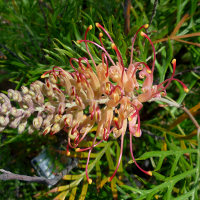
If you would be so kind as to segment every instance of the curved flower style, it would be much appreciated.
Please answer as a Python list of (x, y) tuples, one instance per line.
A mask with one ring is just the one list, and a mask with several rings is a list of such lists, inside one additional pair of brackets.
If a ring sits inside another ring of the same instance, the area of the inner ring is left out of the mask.
[[(121, 54), (108, 32), (98, 23), (95, 25), (106, 34), (111, 42), (111, 47), (116, 52), (117, 62), (114, 62), (106, 49), (102, 41), (103, 33), (100, 32), (99, 37), (100, 44), (87, 40), (87, 34), (92, 28), (91, 24), (86, 30), (84, 39), (77, 42), (80, 43), (85, 43), (86, 49), (93, 65), (92, 67), (87, 57), (75, 58), (70, 58), (70, 65), (75, 71), (71, 73), (66, 71), (61, 68), (56, 66), (51, 70), (44, 73), (41, 77), (45, 79), (45, 82), (37, 81), (31, 84), (29, 88), (22, 86), (21, 91), (12, 90), (8, 90), (8, 95), (0, 94), (0, 132), (8, 125), (12, 128), (18, 128), (18, 132), (22, 133), (25, 129), (27, 125), (27, 120), (31, 115), (35, 117), (31, 126), (28, 127), (29, 134), (36, 130), (42, 131), (43, 135), (49, 134), (53, 135), (63, 129), (68, 135), (68, 140), (67, 151), (70, 156), (69, 148), (75, 148), (76, 152), (89, 151), (86, 167), (86, 176), (89, 183), (93, 182), (89, 177), (87, 172), (91, 151), (100, 143), (107, 140), (111, 137), (116, 138), (121, 137), (121, 149), (117, 167), (113, 174), (109, 179), (111, 182), (117, 171), (122, 158), (124, 137), (128, 126), (130, 135), (130, 150), (132, 158), (139, 169), (146, 174), (152, 175), (152, 171), (146, 171), (140, 168), (135, 159), (133, 154), (132, 137), (140, 137), (142, 133), (140, 127), (140, 117), (139, 113), (143, 106), (143, 103), (148, 101), (155, 97), (159, 97), (166, 94), (166, 89), (173, 80), (180, 82), (187, 93), (188, 91), (187, 87), (179, 80), (174, 78), (176, 66), (176, 60), (172, 59), (173, 72), (170, 78), (157, 85), (153, 85), (153, 75), (156, 56), (153, 44), (149, 37), (143, 32), (140, 34), (150, 42), (153, 50), (153, 61), (151, 69), (145, 62), (133, 62), (133, 55), (134, 43), (140, 30), (148, 28), (147, 24), (140, 27), (134, 36), (132, 43), (130, 65), (125, 68)], [(89, 134), (91, 130), (97, 124), (97, 131), (92, 146), (82, 149), (78, 147), (80, 142), (87, 138), (91, 139)], [(100, 64), (96, 64), (88, 47), (89, 42), (102, 50), (102, 60)], [(18, 102), (20, 108), (13, 107), (10, 100)], [(139, 78), (143, 79), (143, 83), (139, 85), (136, 74), (139, 71)], [(74, 64), (79, 67), (76, 68)]]

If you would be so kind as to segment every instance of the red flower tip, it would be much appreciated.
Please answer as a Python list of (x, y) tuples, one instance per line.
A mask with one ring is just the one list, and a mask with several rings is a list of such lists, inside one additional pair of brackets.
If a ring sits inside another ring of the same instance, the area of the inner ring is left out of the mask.
[(80, 44), (82, 42), (79, 40), (77, 40), (77, 43)]
[(75, 151), (78, 152), (80, 151), (80, 148), (76, 148)]
[(137, 130), (134, 135), (136, 137), (141, 137), (141, 130)]
[(140, 35), (144, 37), (146, 35), (142, 30), (140, 34)]
[(146, 173), (150, 176), (152, 176), (152, 171), (149, 171)]
[(88, 179), (88, 184), (92, 184), (92, 179)]
[(42, 76), (41, 74), (41, 78), (45, 78), (45, 75), (47, 74), (43, 74)]
[(190, 90), (186, 87), (184, 87), (184, 90), (187, 94), (189, 91)]
[(176, 64), (176, 59), (173, 59), (172, 62), (173, 65)]
[(43, 75), (42, 73), (41, 78), (46, 78), (46, 75), (52, 72), (52, 70), (48, 70), (50, 71), (46, 71)]
[(112, 178), (110, 176), (108, 179), (108, 182), (111, 182), (112, 180)]
[(94, 27), (91, 25), (87, 28), (90, 30)]
[(149, 26), (149, 24), (145, 24), (144, 27), (146, 30)]
[(97, 28), (98, 27), (101, 25), (98, 23), (95, 24)]
[(112, 49), (116, 50), (117, 48), (115, 44), (116, 43), (112, 43), (111, 45)]
[(103, 38), (103, 33), (101, 31), (99, 34), (100, 39), (102, 36)]
[(67, 156), (70, 156), (71, 152), (70, 154), (70, 151), (67, 151)]
[(147, 69), (147, 73), (151, 74), (151, 70), (149, 69)]

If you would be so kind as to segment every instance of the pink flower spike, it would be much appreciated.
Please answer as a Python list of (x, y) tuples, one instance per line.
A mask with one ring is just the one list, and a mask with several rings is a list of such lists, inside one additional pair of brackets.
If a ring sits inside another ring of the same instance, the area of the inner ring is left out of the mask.
[(108, 180), (110, 183), (116, 174), (118, 169), (121, 162), (123, 152), (123, 148), (124, 136), (126, 134), (122, 134), (121, 137), (121, 144), (120, 153), (118, 161), (117, 166), (112, 176), (108, 178)]
[(141, 36), (145, 37), (147, 40), (148, 38), (148, 40), (150, 43), (152, 47), (154, 56), (153, 60), (152, 69), (151, 68), (152, 74), (150, 75), (154, 76), (153, 75), (155, 64), (156, 57), (155, 48), (152, 41), (151, 40), (144, 32), (141, 32)]
[(143, 28), (147, 29), (149, 26), (150, 25), (146, 24), (142, 26), (138, 29), (133, 38), (131, 50), (131, 55), (130, 64), (134, 63), (133, 62), (133, 49), (136, 38), (140, 30)]

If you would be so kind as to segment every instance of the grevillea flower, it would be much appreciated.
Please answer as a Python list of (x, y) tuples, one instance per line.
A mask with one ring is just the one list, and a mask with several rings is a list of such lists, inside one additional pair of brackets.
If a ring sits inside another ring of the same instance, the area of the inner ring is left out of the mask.
[[(166, 89), (172, 81), (177, 81), (182, 84), (185, 92), (189, 92), (187, 88), (180, 80), (174, 78), (176, 66), (176, 59), (172, 59), (173, 72), (170, 78), (157, 85), (153, 85), (153, 78), (156, 56), (154, 45), (149, 37), (140, 30), (148, 28), (148, 24), (141, 26), (134, 36), (132, 42), (130, 63), (129, 66), (125, 66), (119, 50), (108, 32), (98, 23), (95, 25), (102, 31), (99, 35), (99, 43), (87, 40), (87, 34), (92, 28), (91, 24), (87, 29), (85, 33), (84, 39), (78, 41), (78, 43), (85, 43), (86, 48), (90, 61), (85, 57), (70, 59), (70, 64), (74, 71), (70, 73), (61, 68), (56, 66), (51, 70), (45, 72), (41, 77), (45, 79), (45, 82), (36, 81), (30, 85), (30, 88), (22, 86), (21, 91), (9, 90), (7, 95), (0, 93), (0, 131), (3, 131), (6, 126), (13, 128), (18, 128), (18, 132), (22, 133), (25, 129), (27, 125), (27, 120), (30, 116), (34, 116), (33, 122), (28, 128), (28, 132), (31, 133), (36, 130), (45, 135), (49, 133), (53, 135), (63, 130), (68, 134), (67, 154), (70, 155), (69, 148), (74, 148), (76, 152), (88, 151), (88, 156), (86, 166), (86, 176), (89, 183), (93, 182), (88, 175), (88, 167), (91, 151), (101, 142), (109, 140), (109, 137), (116, 138), (121, 137), (121, 150), (116, 169), (113, 174), (109, 179), (110, 182), (117, 172), (122, 158), (125, 133), (130, 135), (130, 151), (133, 161), (140, 170), (146, 174), (151, 176), (153, 172), (143, 170), (137, 163), (133, 154), (133, 150), (132, 137), (140, 137), (142, 133), (140, 126), (140, 111), (143, 107), (143, 103), (162, 95), (166, 95)], [(153, 60), (151, 68), (144, 62), (133, 62), (133, 53), (135, 40), (139, 32), (145, 38), (150, 42), (153, 50)], [(116, 52), (117, 63), (114, 61), (106, 50), (102, 41), (103, 33), (110, 39), (112, 49)], [(101, 63), (97, 64), (91, 54), (88, 45), (89, 43), (94, 45), (102, 51), (102, 58)], [(91, 146), (86, 148), (79, 148), (80, 142), (86, 139), (91, 140), (90, 133), (92, 128), (97, 125), (97, 130)], [(139, 78), (143, 80), (142, 84), (138, 84), (138, 78), (136, 74), (139, 74)], [(12, 105), (13, 101), (18, 103), (20, 109)]]

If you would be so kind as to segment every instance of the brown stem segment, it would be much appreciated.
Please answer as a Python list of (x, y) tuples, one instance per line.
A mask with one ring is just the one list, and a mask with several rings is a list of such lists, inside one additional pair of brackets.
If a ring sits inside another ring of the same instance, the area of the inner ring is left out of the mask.
[(3, 170), (5, 169), (0, 169), (0, 172), (3, 174), (0, 174), (0, 180), (6, 181), (9, 180), (17, 180), (29, 182), (35, 182), (43, 184), (51, 185), (55, 185), (63, 176), (67, 174), (74, 168), (78, 165), (78, 161), (79, 160), (75, 159), (74, 160), (70, 166), (69, 166), (60, 173), (59, 174), (54, 177), (56, 178), (50, 179), (44, 177), (32, 176), (31, 176), (16, 174), (9, 171)]

